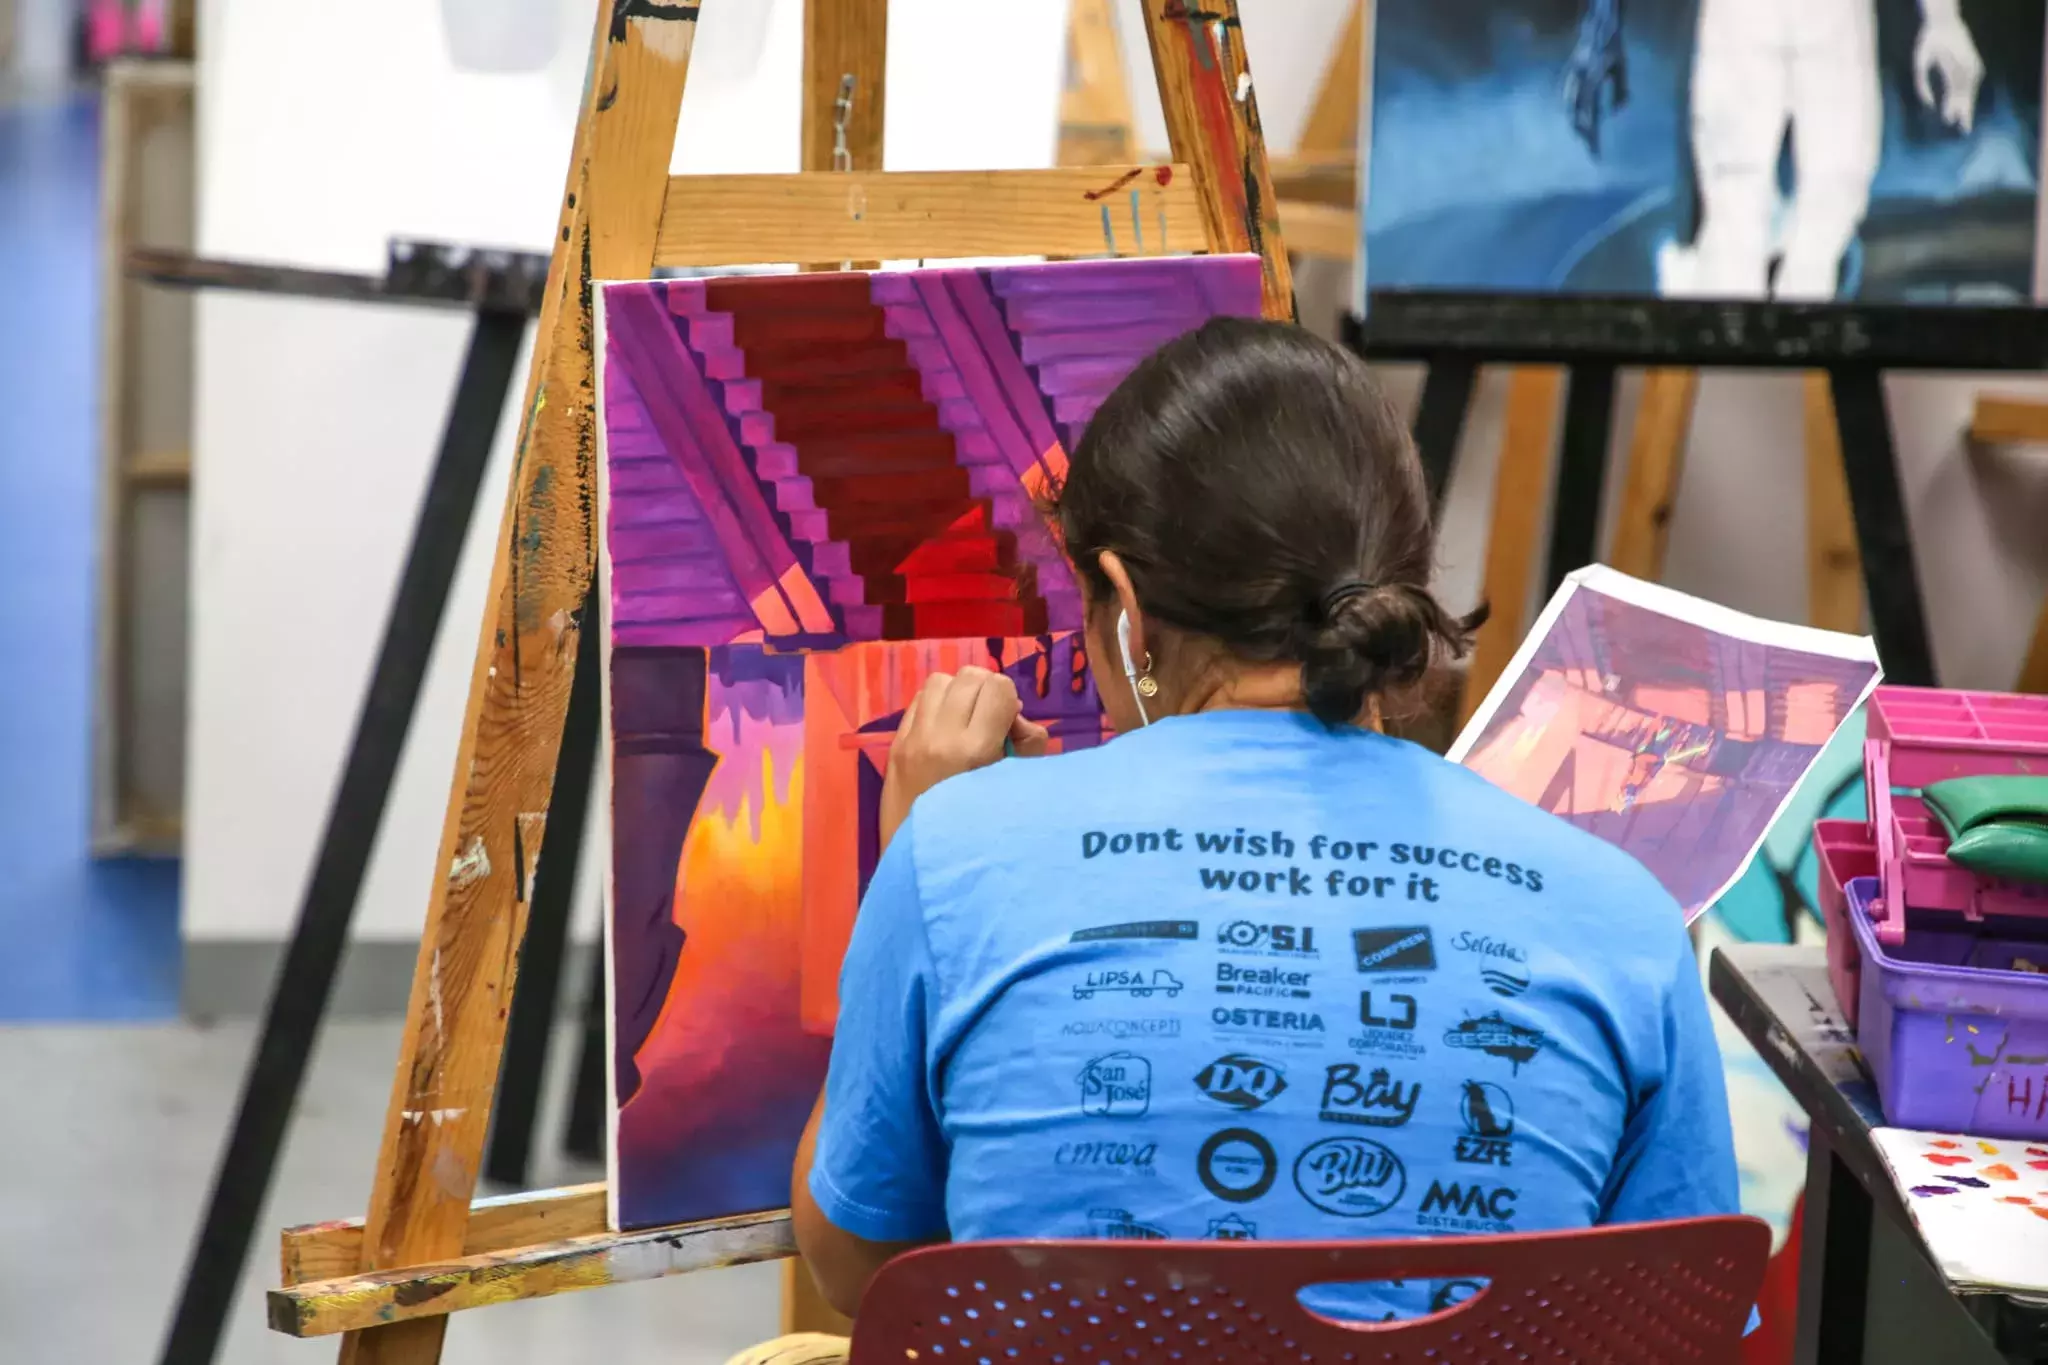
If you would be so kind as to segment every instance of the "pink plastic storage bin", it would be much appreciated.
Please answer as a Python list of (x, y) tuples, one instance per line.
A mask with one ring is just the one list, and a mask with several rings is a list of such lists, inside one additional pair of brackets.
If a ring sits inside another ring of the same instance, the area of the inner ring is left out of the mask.
[(1848, 1025), (1855, 1027), (1858, 1012), (1860, 954), (1848, 918), (1847, 883), (1855, 878), (1876, 876), (1877, 854), (1866, 824), (1852, 820), (1819, 820), (1813, 825), (1812, 842), (1819, 863), (1818, 896), (1826, 930), (1829, 976), (1841, 1011)]
[(1980, 926), (1952, 920), (1942, 929), (1917, 925), (1902, 945), (1880, 942), (1869, 914), (1878, 886), (1873, 878), (1857, 878), (1848, 883), (1849, 916), (1862, 958), (1858, 1045), (1876, 1086), (1886, 1123), (1898, 1127), (2030, 1140), (2048, 1139), (2048, 973), (2048, 925), (2028, 920), (1995, 920)]
[(1876, 688), (1870, 703), (1864, 769), (1882, 895), (1871, 906), (1877, 939), (1893, 945), (1903, 941), (1906, 923), (1896, 907), (1959, 912), (1972, 921), (1991, 915), (2048, 917), (2048, 889), (2029, 887), (1974, 873), (1948, 862), (1946, 836), (1918, 797), (1894, 794), (1893, 788), (1918, 788), (1947, 778), (1995, 774), (2048, 774), (2048, 697), (1888, 686)]

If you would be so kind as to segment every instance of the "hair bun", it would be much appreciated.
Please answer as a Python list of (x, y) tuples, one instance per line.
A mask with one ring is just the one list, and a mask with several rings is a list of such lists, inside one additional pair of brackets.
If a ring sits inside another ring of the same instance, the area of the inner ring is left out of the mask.
[(1310, 710), (1328, 725), (1355, 722), (1370, 695), (1417, 683), (1440, 653), (1457, 658), (1469, 651), (1472, 634), (1487, 616), (1484, 606), (1462, 620), (1449, 614), (1426, 588), (1406, 583), (1373, 584), (1364, 580), (1348, 580), (1331, 587), (1317, 603), (1317, 620), (1306, 629), (1301, 651), (1304, 695)]

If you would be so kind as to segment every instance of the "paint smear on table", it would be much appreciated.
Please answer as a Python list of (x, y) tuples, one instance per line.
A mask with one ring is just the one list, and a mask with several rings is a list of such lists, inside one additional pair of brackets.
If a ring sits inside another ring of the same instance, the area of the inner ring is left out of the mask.
[[(2023, 1153), (2038, 1150), (2018, 1143), (1880, 1127), (1872, 1136), (1897, 1185), (1907, 1193), (1906, 1206), (1934, 1258), (1951, 1281), (1959, 1287), (1992, 1288), (2035, 1294), (2048, 1293), (2048, 1237), (2023, 1219), (2022, 1212), (2048, 1221), (2048, 1191), (2021, 1193), (2012, 1189), (2020, 1177), (2012, 1164)], [(1929, 1162), (1944, 1168), (1935, 1182), (1928, 1179)]]

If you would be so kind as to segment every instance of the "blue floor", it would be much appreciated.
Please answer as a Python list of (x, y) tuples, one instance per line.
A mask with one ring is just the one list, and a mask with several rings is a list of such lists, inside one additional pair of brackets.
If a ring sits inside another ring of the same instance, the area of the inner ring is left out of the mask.
[(92, 861), (88, 855), (90, 744), (97, 460), (95, 425), (97, 346), (97, 107), (89, 97), (0, 109), (0, 263), (8, 275), (0, 297), (0, 632), (9, 658), (0, 670), (0, 1022), (162, 1019), (176, 1014), (180, 955), (177, 862), (152, 860)]

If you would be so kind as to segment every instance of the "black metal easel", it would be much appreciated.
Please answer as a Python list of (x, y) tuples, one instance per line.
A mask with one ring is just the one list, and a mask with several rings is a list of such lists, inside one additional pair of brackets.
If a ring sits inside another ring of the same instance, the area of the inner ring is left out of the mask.
[[(166, 1365), (208, 1365), (214, 1358), (337, 974), (363, 878), (407, 734), (529, 320), (538, 310), (549, 262), (547, 254), (476, 250), (422, 243), (397, 243), (382, 277), (216, 261), (156, 250), (131, 254), (130, 274), (170, 286), (229, 289), (342, 300), (467, 308), (476, 319), (378, 654), (292, 937), (277, 976), (160, 1360)], [(584, 630), (553, 798), (561, 835), (545, 842), (537, 865), (521, 974), (500, 1080), (499, 1112), (489, 1166), (494, 1178), (523, 1182), (567, 934), (569, 907), (596, 754), (599, 686), (597, 630)], [(601, 998), (598, 1011), (585, 1015), (602, 1048)]]
[(1597, 529), (1611, 429), (1616, 370), (1623, 366), (1824, 370), (1829, 376), (1875, 637), (1888, 679), (1903, 684), (1933, 685), (1935, 672), (1882, 381), (1887, 370), (2037, 371), (2048, 367), (2048, 310), (2034, 308), (1781, 303), (1375, 291), (1364, 316), (1345, 320), (1345, 341), (1361, 357), (1427, 361), (1429, 369), (1414, 432), (1432, 494), (1439, 502), (1449, 477), (1478, 366), (1487, 363), (1562, 365), (1569, 375), (1547, 565), (1548, 589), (1554, 592), (1565, 574), (1598, 558)]

